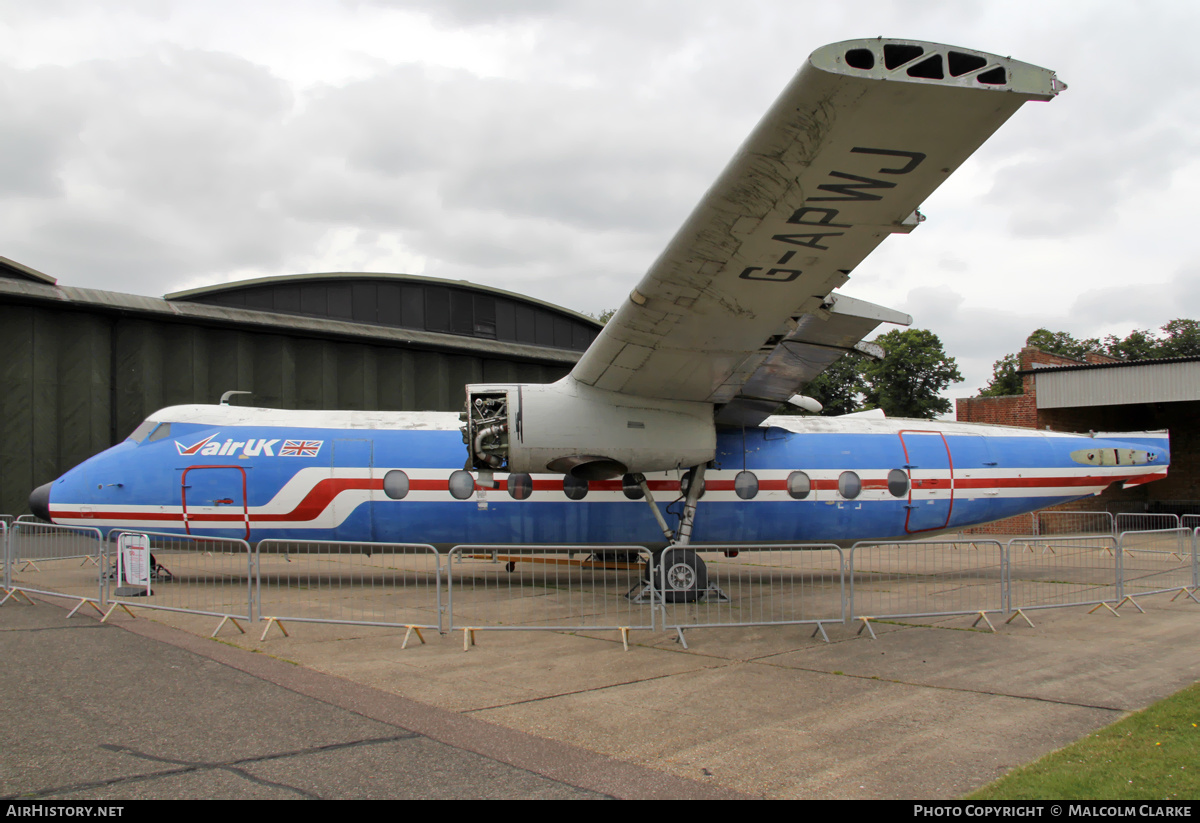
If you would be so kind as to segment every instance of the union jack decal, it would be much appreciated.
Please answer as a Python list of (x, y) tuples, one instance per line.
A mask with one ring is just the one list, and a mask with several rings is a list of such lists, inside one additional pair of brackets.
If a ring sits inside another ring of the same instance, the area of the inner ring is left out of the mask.
[(322, 441), (296, 440), (286, 440), (280, 450), (280, 456), (316, 456), (324, 442)]

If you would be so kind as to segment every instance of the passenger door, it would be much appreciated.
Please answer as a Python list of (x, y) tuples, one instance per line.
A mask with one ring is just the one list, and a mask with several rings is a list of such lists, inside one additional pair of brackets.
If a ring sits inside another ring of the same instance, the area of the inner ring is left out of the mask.
[(899, 433), (904, 452), (910, 483), (907, 515), (905, 528), (907, 533), (913, 533), (947, 528), (953, 506), (953, 466), (948, 445), (943, 435), (935, 431), (906, 430)]

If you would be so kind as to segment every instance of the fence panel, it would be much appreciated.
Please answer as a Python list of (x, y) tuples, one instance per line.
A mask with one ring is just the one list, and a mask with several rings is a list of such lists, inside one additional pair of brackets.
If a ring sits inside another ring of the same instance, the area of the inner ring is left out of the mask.
[(98, 601), (101, 597), (100, 576), (100, 560), (103, 550), (103, 539), (100, 529), (94, 528), (53, 525), (18, 519), (8, 529), (8, 561), (6, 565), (5, 584), (8, 588)]
[(264, 540), (256, 548), (260, 618), (291, 622), (313, 622), (387, 626), (407, 626), (441, 629), (441, 574), (438, 551), (425, 544), (392, 544), (356, 542)]
[(1115, 519), (1112, 513), (1105, 511), (1064, 511), (1044, 510), (1034, 513), (1035, 523), (1035, 535), (1041, 536), (1056, 535), (1081, 535), (1098, 534), (1111, 535), (1115, 533)]
[(645, 592), (651, 552), (639, 546), (548, 546), (464, 545), (453, 548), (447, 556), (448, 604), (448, 629), (534, 629), (561, 630), (654, 629), (654, 599)]
[(1122, 596), (1135, 596), (1190, 587), (1195, 585), (1194, 531), (1181, 528), (1175, 530), (1129, 531), (1121, 534), (1119, 544), (1122, 556)]
[(1185, 514), (1181, 516), (1181, 528), (1194, 529), (1200, 528), (1200, 514)]
[(655, 577), (656, 588), (663, 605), (663, 626), (668, 629), (735, 626), (845, 622), (844, 550), (832, 544), (797, 545), (793, 544), (756, 546), (703, 544), (689, 546), (700, 562), (692, 568), (701, 575), (695, 594), (673, 591), (671, 566), (687, 559), (673, 555), (681, 549), (670, 549), (662, 554), (664, 572)]
[[(104, 567), (105, 601), (132, 607), (148, 608), (250, 620), (253, 614), (253, 554), (245, 541), (227, 538), (201, 537), (140, 531), (113, 533), (107, 546)], [(121, 586), (116, 579), (118, 546), (123, 535), (145, 536), (149, 541), (151, 560), (150, 594), (145, 594), (145, 587)]]
[(1088, 537), (1061, 537), (1015, 538), (1008, 543), (1009, 608), (1030, 609), (1092, 604), (1119, 600), (1120, 555), (1115, 537), (1096, 535)]
[(1126, 512), (1116, 514), (1116, 530), (1118, 534), (1128, 531), (1144, 531), (1177, 529), (1181, 527), (1179, 516), (1175, 514), (1159, 513), (1150, 513)]
[(1004, 610), (1005, 553), (1000, 543), (994, 540), (930, 541), (887, 543), (858, 542), (851, 548), (849, 562), (851, 620), (862, 618), (935, 616), (1000, 611)]

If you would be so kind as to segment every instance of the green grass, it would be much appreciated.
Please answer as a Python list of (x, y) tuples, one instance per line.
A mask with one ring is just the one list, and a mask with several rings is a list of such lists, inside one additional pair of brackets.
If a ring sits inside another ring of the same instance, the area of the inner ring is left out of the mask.
[(1109, 800), (1160, 799), (1200, 799), (1200, 682), (1142, 711), (1129, 716), (1031, 764), (1020, 768), (970, 795), (968, 799), (1102, 799)]

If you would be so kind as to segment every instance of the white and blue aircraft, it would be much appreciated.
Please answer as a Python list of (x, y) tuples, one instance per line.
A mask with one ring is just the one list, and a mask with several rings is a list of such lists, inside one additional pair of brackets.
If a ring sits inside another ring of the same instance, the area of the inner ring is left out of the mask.
[(976, 51), (907, 40), (872, 39), (833, 44), (813, 53), (664, 251), (567, 377), (553, 384), (467, 385), (465, 413), (292, 411), (226, 406), (181, 406), (161, 410), (120, 443), (32, 492), (30, 510), (53, 523), (216, 536), (418, 543), (629, 544), (674, 548), (672, 580), (686, 587), (703, 565), (687, 544), (905, 539), (965, 528), (1166, 475), (1169, 457), (1166, 432), (1085, 435), (856, 414), (837, 418), (770, 416), (824, 369), (852, 349), (879, 356), (878, 347), (861, 341), (882, 322), (911, 323), (907, 315), (834, 292), (888, 234), (910, 232), (922, 219), (916, 207), (1026, 100), (1049, 101), (1066, 87), (1047, 69)]

